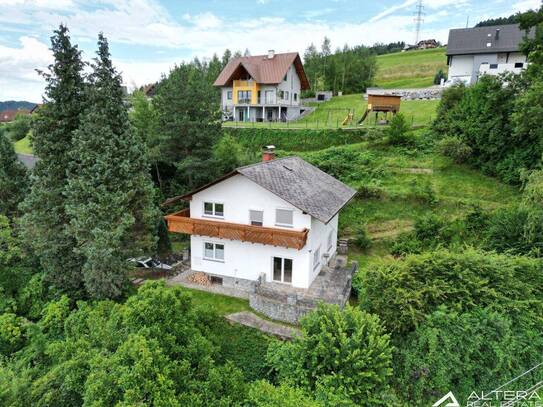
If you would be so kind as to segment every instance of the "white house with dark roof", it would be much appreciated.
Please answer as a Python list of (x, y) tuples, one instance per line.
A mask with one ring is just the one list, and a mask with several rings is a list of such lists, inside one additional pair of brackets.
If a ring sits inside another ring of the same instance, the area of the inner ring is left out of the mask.
[(193, 271), (206, 273), (215, 283), (244, 290), (254, 290), (254, 282), (269, 282), (300, 289), (308, 289), (325, 266), (334, 258), (337, 248), (338, 218), (339, 212), (355, 195), (356, 191), (298, 157), (275, 159), (273, 151), (269, 150), (264, 154), (262, 162), (242, 167), (203, 187), (182, 196), (171, 199), (170, 203), (181, 200), (188, 200), (191, 208), (165, 217), (170, 231), (190, 234), (191, 267)]
[(213, 85), (221, 88), (221, 106), (225, 116), (235, 121), (282, 121), (291, 120), (298, 117), (303, 109), (301, 105), (301, 91), (309, 88), (309, 82), (304, 70), (302, 62), (298, 53), (276, 53), (271, 49), (267, 55), (263, 55), (234, 58), (228, 62), (215, 81)]
[(476, 83), (479, 77), (484, 74), (495, 75), (507, 72), (519, 73), (527, 66), (527, 57), (519, 50), (525, 34), (521, 29), (518, 24), (501, 25), (450, 30), (448, 39), (447, 52), (449, 71), (448, 82), (462, 82), (468, 85)]

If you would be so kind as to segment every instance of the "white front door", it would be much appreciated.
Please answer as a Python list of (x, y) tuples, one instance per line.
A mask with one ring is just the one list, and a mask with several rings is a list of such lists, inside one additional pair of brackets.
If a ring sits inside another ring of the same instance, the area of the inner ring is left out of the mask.
[(292, 259), (283, 258), (279, 257), (273, 257), (273, 281), (277, 282), (286, 283), (292, 283), (292, 277), (293, 263)]

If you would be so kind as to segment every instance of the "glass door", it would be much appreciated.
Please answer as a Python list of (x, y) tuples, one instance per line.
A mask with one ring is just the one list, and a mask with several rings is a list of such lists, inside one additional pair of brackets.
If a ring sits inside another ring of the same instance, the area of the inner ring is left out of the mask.
[(281, 258), (279, 257), (273, 257), (273, 279), (275, 282), (288, 283), (292, 283), (292, 271), (293, 263), (292, 259)]

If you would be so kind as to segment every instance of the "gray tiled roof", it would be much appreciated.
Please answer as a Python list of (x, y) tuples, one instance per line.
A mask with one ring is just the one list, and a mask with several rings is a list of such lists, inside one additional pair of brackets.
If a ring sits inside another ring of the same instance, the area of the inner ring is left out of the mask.
[(298, 157), (289, 157), (260, 163), (238, 168), (236, 172), (241, 174), (308, 214), (324, 223), (328, 223), (340, 210), (356, 194), (355, 190)]
[[(450, 29), (447, 48), (447, 55), (475, 54), (482, 53), (511, 52), (519, 51), (519, 47), (526, 32), (521, 30), (518, 24), (501, 25), (460, 29)], [(496, 38), (496, 31), (500, 29), (498, 38)], [(530, 33), (530, 36), (534, 34)]]

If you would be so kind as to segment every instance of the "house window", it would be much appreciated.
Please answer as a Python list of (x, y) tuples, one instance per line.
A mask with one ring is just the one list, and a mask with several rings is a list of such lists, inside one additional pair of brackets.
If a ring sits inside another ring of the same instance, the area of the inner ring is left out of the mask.
[(498, 64), (490, 64), (490, 69), (496, 69), (498, 68)]
[(289, 99), (289, 93), (290, 92), (286, 91), (284, 93), (284, 99), (288, 101)]
[(240, 91), (242, 90), (238, 91), (238, 104), (249, 104), (251, 103), (252, 91)]
[(281, 226), (292, 227), (293, 225), (293, 212), (292, 210), (280, 209), (276, 209), (276, 225)]
[(254, 226), (263, 226), (263, 211), (255, 210), (251, 210), (249, 211), (250, 219), (250, 224)]
[(204, 259), (209, 260), (215, 261), (224, 262), (224, 244), (213, 243), (209, 242), (205, 242), (204, 245)]
[(314, 270), (319, 266), (320, 262), (320, 247), (316, 249), (313, 255), (313, 268)]
[(232, 100), (232, 91), (227, 91), (227, 100)]
[(288, 283), (292, 283), (292, 277), (293, 263), (292, 259), (283, 258), (279, 257), (273, 257), (273, 280), (277, 282)]
[(524, 64), (525, 63), (520, 62), (516, 62), (518, 63), (515, 63), (514, 67), (517, 68), (523, 68)]
[(283, 99), (284, 97), (284, 91), (280, 90), (279, 89), (278, 94), (279, 99)]
[(333, 238), (334, 232), (332, 229), (329, 233), (328, 238), (328, 251), (330, 251), (332, 249), (333, 245)]
[(224, 217), (224, 204), (220, 203), (210, 202), (204, 202), (204, 216)]
[(298, 96), (297, 92), (296, 94), (295, 92), (293, 95), (293, 99), (296, 103), (297, 102)]

